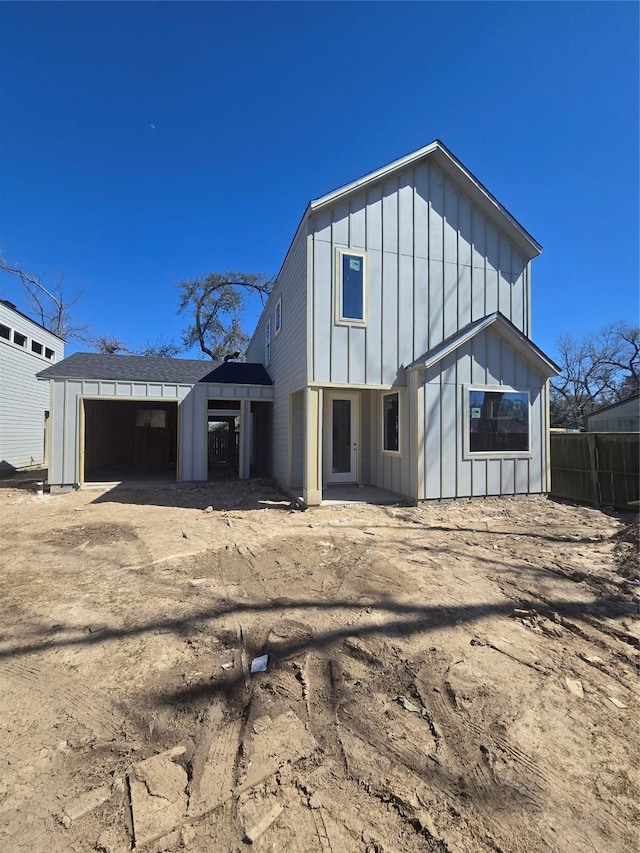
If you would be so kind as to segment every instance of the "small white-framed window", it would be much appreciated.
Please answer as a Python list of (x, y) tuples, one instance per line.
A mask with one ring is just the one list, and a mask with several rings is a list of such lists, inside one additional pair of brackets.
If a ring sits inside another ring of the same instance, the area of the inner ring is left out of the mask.
[(282, 299), (283, 298), (279, 297), (275, 307), (274, 318), (274, 331), (276, 335), (277, 335), (281, 328), (282, 324)]
[(27, 341), (27, 336), (14, 330), (13, 335), (13, 342), (17, 345), (21, 347), (26, 347)]
[(34, 340), (32, 340), (31, 345), (31, 349), (35, 354), (42, 355), (43, 353), (43, 345), (40, 343)]
[(45, 346), (45, 358), (52, 360), (54, 359), (55, 353), (53, 349), (47, 348)]
[(464, 403), (465, 421), (465, 445), (466, 455), (471, 458), (502, 457), (531, 457), (530, 412), (531, 407), (529, 392), (505, 386), (466, 386), (463, 390), (465, 397)]
[(401, 449), (400, 438), (401, 434), (400, 425), (400, 394), (397, 392), (385, 393), (382, 397), (382, 435), (383, 441), (382, 448), (384, 453), (395, 454), (399, 455)]
[(0, 337), (9, 341), (11, 340), (11, 328), (3, 324), (0, 324)]
[(364, 252), (344, 249), (336, 249), (336, 322), (341, 324), (362, 325), (366, 324), (366, 256)]
[(271, 321), (267, 320), (265, 331), (265, 364), (267, 367), (270, 363), (271, 347)]

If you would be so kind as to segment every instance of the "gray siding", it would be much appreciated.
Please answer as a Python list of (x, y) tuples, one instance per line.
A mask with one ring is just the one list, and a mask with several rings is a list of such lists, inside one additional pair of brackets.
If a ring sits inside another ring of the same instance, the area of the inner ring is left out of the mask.
[(48, 480), (51, 485), (59, 487), (74, 486), (83, 481), (80, 466), (80, 409), (82, 399), (108, 399), (134, 400), (144, 404), (155, 400), (165, 402), (176, 401), (178, 405), (178, 481), (207, 480), (207, 405), (209, 399), (271, 400), (273, 389), (269, 386), (247, 386), (201, 383), (197, 385), (69, 380), (52, 380), (52, 419), (51, 458)]
[[(418, 499), (428, 499), (537, 493), (548, 492), (546, 438), (548, 431), (545, 379), (540, 376), (494, 333), (486, 329), (430, 369), (420, 371), (417, 407), (419, 447), (418, 452)], [(468, 384), (493, 386), (506, 385), (520, 391), (528, 391), (530, 396), (530, 454), (523, 454), (521, 458), (464, 459), (464, 448), (466, 424), (464, 403)]]
[[(293, 460), (289, 460), (289, 395), (303, 388), (307, 382), (307, 239), (306, 220), (303, 220), (286, 257), (273, 291), (262, 315), (259, 320), (246, 354), (247, 361), (264, 363), (274, 384), (273, 425), (273, 477), (286, 486), (294, 485), (288, 479), (294, 477)], [(267, 366), (265, 358), (265, 330), (268, 319), (271, 321), (271, 359)], [(281, 298), (282, 314), (282, 326), (279, 334), (275, 333), (275, 308)], [(302, 448), (292, 447), (292, 451), (302, 453)]]
[[(49, 384), (36, 379), (37, 373), (64, 357), (64, 342), (34, 323), (0, 303), (0, 322), (11, 329), (12, 340), (0, 339), (0, 469), (7, 467), (18, 468), (46, 464), (44, 443), (45, 427), (45, 411), (50, 410), (50, 395)], [(23, 348), (13, 342), (13, 331), (26, 336), (26, 344)], [(43, 346), (43, 355), (35, 354), (31, 348), (33, 340)], [(44, 347), (54, 350), (54, 357), (48, 360), (44, 355)]]
[[(431, 162), (422, 162), (376, 185), (311, 216), (310, 226), (313, 234), (312, 278), (310, 304), (312, 314), (311, 381), (389, 386), (397, 382), (398, 366), (406, 366), (472, 321), (499, 310), (528, 336), (530, 329), (528, 290), (529, 266), (523, 257), (494, 223), (481, 213), (443, 172)], [(366, 327), (341, 325), (334, 323), (336, 247), (366, 250), (367, 276), (366, 290), (367, 318)]]

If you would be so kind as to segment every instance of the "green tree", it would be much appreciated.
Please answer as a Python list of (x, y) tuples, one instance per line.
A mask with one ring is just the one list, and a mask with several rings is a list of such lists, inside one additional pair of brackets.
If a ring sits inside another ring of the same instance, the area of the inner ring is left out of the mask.
[(210, 273), (205, 276), (179, 283), (180, 301), (178, 313), (189, 315), (192, 319), (182, 335), (185, 350), (197, 345), (210, 359), (219, 359), (229, 352), (245, 350), (249, 337), (242, 326), (241, 317), (246, 308), (248, 295), (257, 294), (264, 305), (273, 285), (273, 281), (262, 274), (246, 273), (229, 271), (225, 273)]

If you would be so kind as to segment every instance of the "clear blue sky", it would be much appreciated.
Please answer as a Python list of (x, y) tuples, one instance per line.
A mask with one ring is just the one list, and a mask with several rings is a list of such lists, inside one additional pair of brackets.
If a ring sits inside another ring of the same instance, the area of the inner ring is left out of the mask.
[[(228, 269), (276, 273), (308, 201), (439, 137), (545, 248), (533, 265), (533, 339), (552, 356), (560, 332), (585, 333), (617, 319), (638, 322), (638, 78), (638, 3), (601, 3), (239, 3), (5, 3), (0, 4), (0, 250), (4, 259), (50, 282), (63, 275), (68, 291), (84, 291), (75, 313), (98, 333), (116, 335), (134, 348), (150, 340), (179, 337), (176, 284), (185, 278)], [(18, 283), (0, 275), (0, 296), (27, 308)]]

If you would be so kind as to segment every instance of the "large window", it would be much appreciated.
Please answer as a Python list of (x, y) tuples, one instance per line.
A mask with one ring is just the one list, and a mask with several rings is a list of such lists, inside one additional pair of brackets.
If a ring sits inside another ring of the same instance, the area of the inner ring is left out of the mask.
[(383, 395), (383, 451), (395, 453), (399, 453), (400, 449), (399, 396), (399, 392)]
[(365, 323), (365, 255), (361, 253), (349, 252), (342, 250), (337, 251), (338, 294), (337, 317), (338, 322), (361, 324)]
[(529, 396), (527, 392), (520, 392), (497, 387), (493, 389), (468, 389), (469, 452), (481, 454), (493, 453), (500, 454), (528, 453), (530, 448), (529, 431)]

